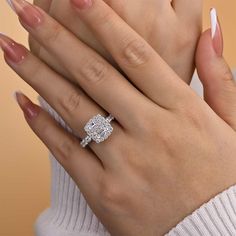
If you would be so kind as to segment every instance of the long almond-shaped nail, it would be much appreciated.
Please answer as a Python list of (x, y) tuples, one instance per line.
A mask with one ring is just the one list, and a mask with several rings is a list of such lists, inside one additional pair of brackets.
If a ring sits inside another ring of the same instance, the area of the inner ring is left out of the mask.
[(26, 96), (20, 91), (16, 91), (13, 95), (17, 102), (20, 107), (24, 113), (25, 117), (30, 120), (31, 120), (38, 116), (38, 115), (40, 111), (40, 107), (35, 104)]
[(11, 7), (16, 13), (19, 17), (22, 23), (25, 24), (30, 27), (34, 28), (38, 26), (42, 21), (43, 17), (41, 12), (40, 12), (38, 8), (28, 2), (24, 0), (7, 0), (7, 1)]
[(210, 12), (211, 24), (211, 35), (212, 39), (213, 47), (215, 51), (218, 56), (222, 56), (223, 52), (223, 37), (221, 27), (219, 23), (218, 17), (217, 16), (217, 12), (215, 8), (212, 8)]
[(8, 37), (2, 33), (0, 33), (0, 46), (4, 53), (5, 59), (6, 59), (11, 62), (15, 63), (19, 63), (24, 60), (24, 59), (27, 55), (28, 54), (28, 50), (24, 47)]

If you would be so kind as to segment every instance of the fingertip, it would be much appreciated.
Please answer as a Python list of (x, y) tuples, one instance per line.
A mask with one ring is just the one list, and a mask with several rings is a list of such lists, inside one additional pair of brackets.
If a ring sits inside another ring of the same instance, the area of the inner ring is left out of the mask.
[(19, 90), (13, 92), (13, 97), (22, 110), (26, 109), (25, 108), (25, 106), (26, 106), (30, 103), (32, 103), (32, 101), (23, 93)]
[(18, 101), (19, 94), (20, 95), (23, 93), (19, 90), (16, 91), (15, 90), (12, 94), (13, 99), (19, 104)]
[(20, 91), (15, 91), (13, 94), (13, 96), (19, 106), (24, 113), (26, 120), (31, 120), (38, 116), (40, 111), (40, 107), (32, 102), (27, 96)]
[(17, 64), (23, 61), (27, 55), (28, 54), (28, 50), (21, 44), (18, 43), (9, 37), (2, 33), (0, 33), (0, 47), (4, 53), (4, 56), (5, 60), (11, 64)]

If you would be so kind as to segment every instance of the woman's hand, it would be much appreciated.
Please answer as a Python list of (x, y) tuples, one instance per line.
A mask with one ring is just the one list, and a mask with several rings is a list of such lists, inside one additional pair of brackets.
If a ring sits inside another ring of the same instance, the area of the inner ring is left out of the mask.
[[(68, 133), (61, 127), (44, 111), (21, 94), (17, 94), (17, 98), (29, 125), (50, 150), (76, 182), (93, 210), (112, 235), (163, 235), (181, 220), (206, 201), (235, 182), (236, 176), (236, 133), (227, 124), (174, 73), (148, 43), (115, 14), (102, 0), (93, 0), (91, 5), (81, 5), (82, 1), (73, 1), (78, 15), (92, 31), (127, 75), (129, 80), (125, 78), (99, 55), (83, 43), (44, 12), (20, 0), (15, 0), (14, 5), (22, 24), (34, 38), (63, 64), (72, 83), (58, 74), (23, 47), (5, 36), (1, 36), (0, 42), (5, 54), (6, 62), (28, 83), (48, 101), (70, 126), (76, 135), (83, 138), (85, 134), (83, 127), (90, 118), (98, 113), (105, 115), (107, 110), (117, 119), (112, 124), (114, 128), (112, 136), (107, 140), (99, 144), (92, 143), (89, 149), (83, 149), (74, 135)], [(79, 90), (75, 84), (79, 84), (85, 93)], [(75, 6), (76, 2), (81, 4)]]
[[(194, 55), (196, 47), (201, 31), (202, 0), (189, 0), (187, 4), (185, 0), (164, 1), (162, 0), (131, 0), (127, 1), (121, 0), (104, 0), (107, 4), (117, 12), (121, 18), (125, 20), (128, 24), (148, 42), (181, 78), (188, 83), (190, 83), (194, 68)], [(35, 0), (34, 2), (47, 11), (52, 16), (72, 32), (85, 43), (97, 51), (116, 67), (117, 66), (110, 54), (102, 45), (87, 26), (82, 22), (70, 5), (69, 1), (51, 0)], [(50, 65), (57, 71), (65, 76), (68, 76), (67, 72), (63, 70), (61, 64), (43, 48), (30, 37), (30, 43), (32, 51)]]

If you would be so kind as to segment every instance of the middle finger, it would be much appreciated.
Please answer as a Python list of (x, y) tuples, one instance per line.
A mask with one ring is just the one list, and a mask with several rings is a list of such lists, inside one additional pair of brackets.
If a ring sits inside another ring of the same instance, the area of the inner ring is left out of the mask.
[(102, 107), (116, 118), (122, 126), (127, 128), (134, 127), (136, 118), (145, 112), (145, 108), (149, 108), (147, 105), (148, 103), (152, 105), (151, 101), (148, 99), (125, 79), (122, 75), (100, 56), (79, 40), (71, 33), (51, 17), (46, 14), (43, 10), (34, 6), (23, 0), (12, 0), (13, 6), (19, 17), (21, 23), (40, 44), (53, 55), (63, 64), (74, 81), (78, 83), (88, 95), (92, 98)]
[[(187, 98), (182, 94), (188, 87), (149, 44), (118, 15), (102, 0), (94, 0), (90, 1), (80, 0), (70, 0), (79, 16), (103, 46), (111, 55), (133, 84), (139, 88), (139, 90), (158, 105), (167, 109), (176, 109), (176, 103), (182, 104), (180, 103)], [(167, 1), (160, 0), (157, 5), (167, 14), (174, 14), (171, 4)], [(122, 4), (126, 4), (124, 0)]]

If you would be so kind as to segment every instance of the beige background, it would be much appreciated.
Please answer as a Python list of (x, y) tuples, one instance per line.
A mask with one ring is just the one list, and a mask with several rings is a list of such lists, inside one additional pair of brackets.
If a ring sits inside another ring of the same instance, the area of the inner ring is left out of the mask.
[[(12, 92), (17, 89), (20, 89), (35, 100), (36, 96), (32, 89), (19, 79), (5, 64), (1, 56), (0, 59), (0, 71), (1, 76), (0, 89), (0, 133), (0, 150), (1, 148), (0, 160), (0, 236), (17, 236), (21, 235), (28, 236), (33, 235), (32, 225), (38, 215), (49, 203), (49, 166), (47, 150), (36, 137), (27, 126), (19, 109), (12, 98)], [(235, 46), (236, 40), (236, 31), (234, 31), (236, 20), (235, 9), (236, 11), (236, 0), (206, 0), (204, 11), (204, 24), (206, 28), (209, 24), (209, 15), (208, 17), (209, 8), (213, 6), (217, 7), (225, 38), (225, 55), (232, 67), (236, 67), (236, 50)], [(9, 9), (5, 1), (1, 0), (0, 5), (0, 30), (13, 37), (18, 41), (23, 42), (27, 45), (27, 36), (25, 31), (20, 27), (16, 17), (13, 12)]]

